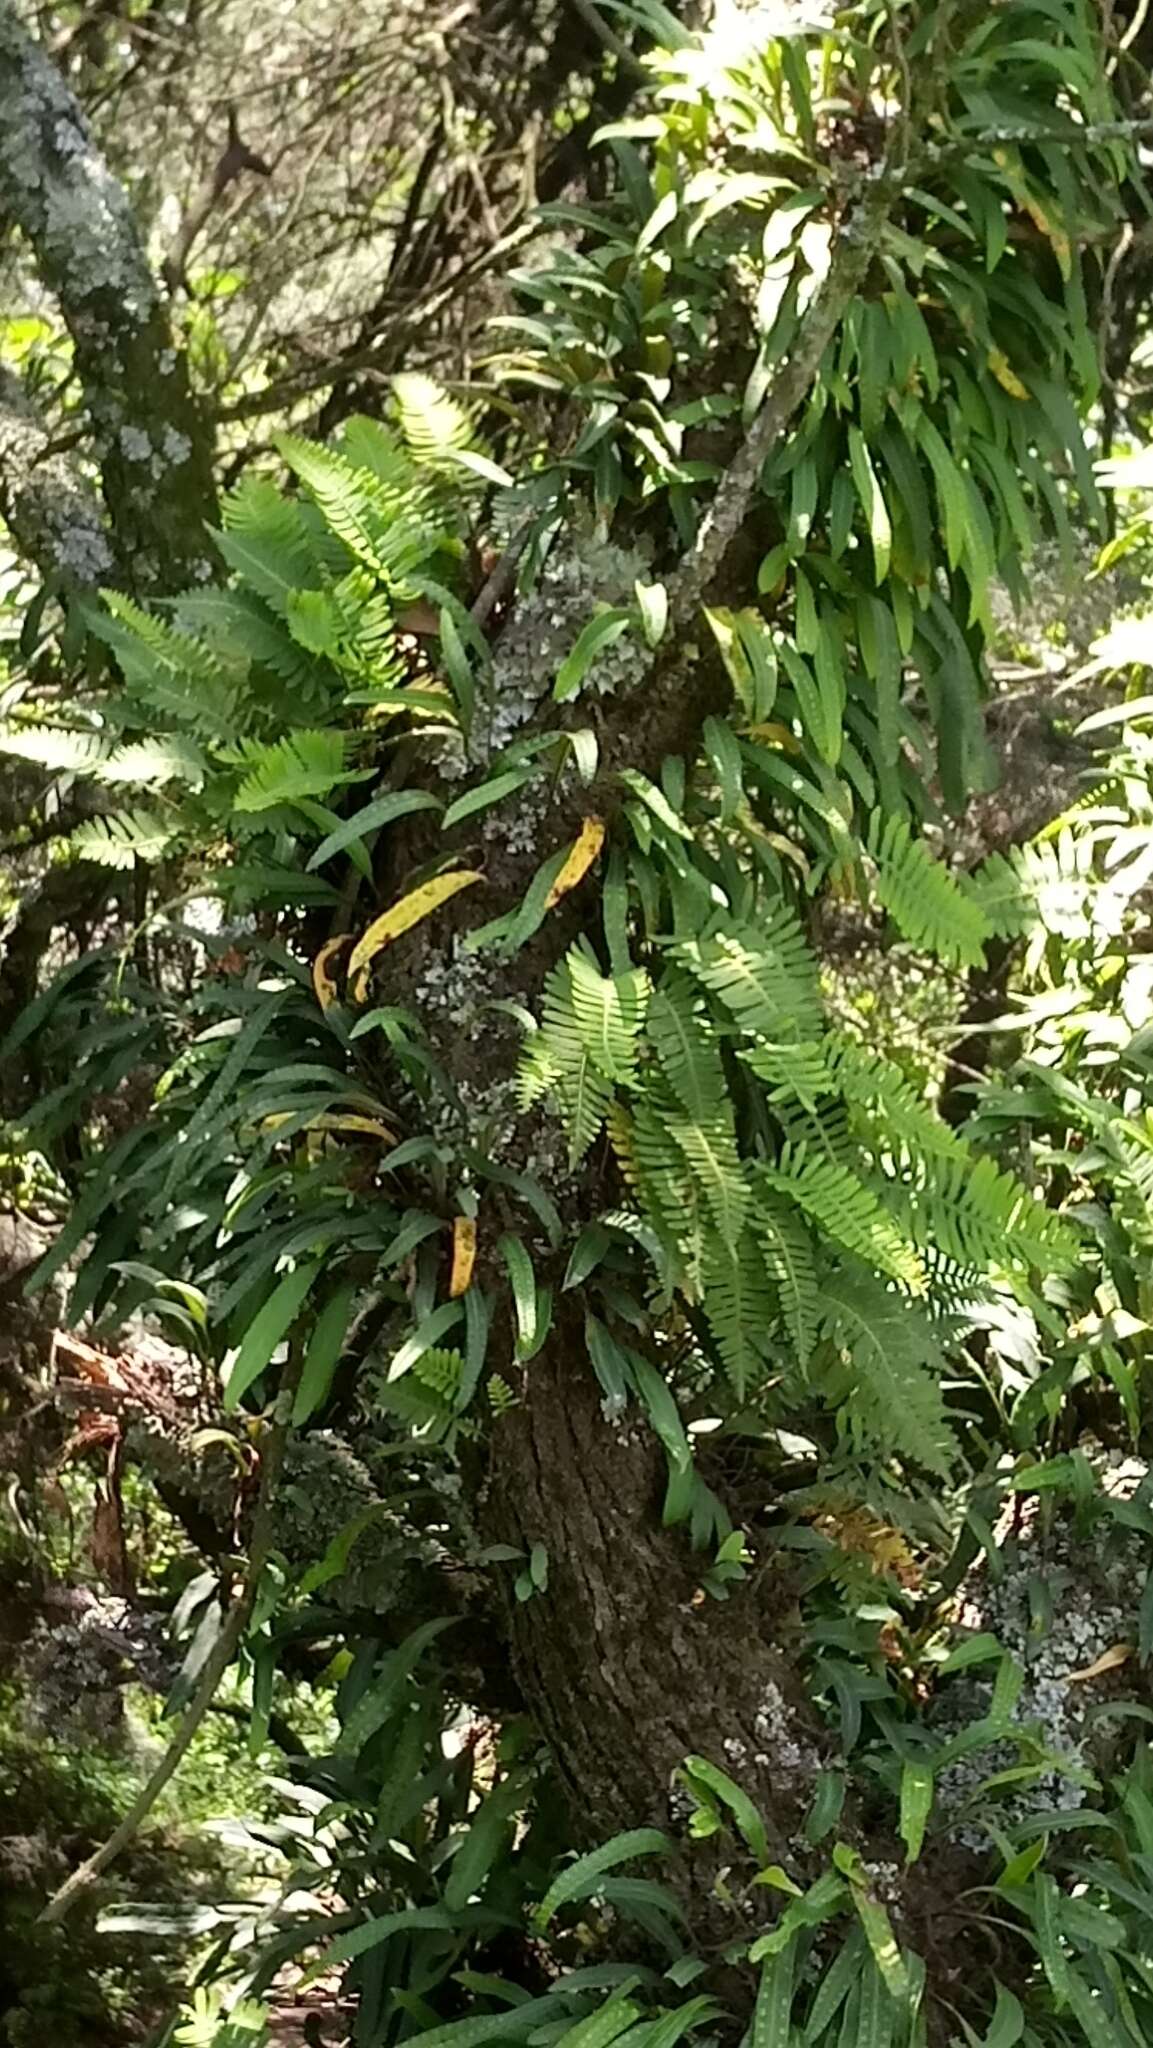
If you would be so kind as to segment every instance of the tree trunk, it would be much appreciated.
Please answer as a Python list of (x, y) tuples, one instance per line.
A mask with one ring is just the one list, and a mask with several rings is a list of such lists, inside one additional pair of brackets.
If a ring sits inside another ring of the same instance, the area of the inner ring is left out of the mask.
[(94, 590), (113, 573), (114, 562), (107, 525), (99, 498), (75, 463), (53, 447), (52, 437), (14, 373), (0, 365), (0, 512), (22, 554), (45, 574), (55, 572), (64, 590)]
[(790, 1601), (789, 1581), (771, 1565), (755, 1568), (724, 1603), (700, 1590), (703, 1561), (692, 1553), (686, 1529), (662, 1527), (661, 1506), (667, 1474), (663, 1450), (635, 1410), (606, 1421), (597, 1383), (588, 1366), (580, 1311), (565, 1304), (548, 1347), (526, 1368), (524, 1398), (495, 1428), (485, 1532), (527, 1553), (542, 1544), (549, 1555), (547, 1588), (509, 1606), (514, 1675), (551, 1747), (580, 1833), (590, 1842), (643, 1823), (665, 1825), (685, 1806), (674, 1776), (689, 1755), (701, 1755), (739, 1780), (766, 1820), (773, 1859), (797, 1868), (800, 1830), (825, 1740), (780, 1643)]
[[(0, 0), (0, 218), (23, 232), (44, 285), (55, 298), (69, 332), (93, 434), (119, 581), (138, 592), (170, 590), (209, 572), (204, 529), (214, 507), (211, 433), (196, 401), (126, 195), (99, 154), (78, 103), (44, 50), (25, 31), (10, 0)], [(72, 584), (89, 562), (90, 532), (85, 520), (75, 536), (58, 537), (57, 569)]]

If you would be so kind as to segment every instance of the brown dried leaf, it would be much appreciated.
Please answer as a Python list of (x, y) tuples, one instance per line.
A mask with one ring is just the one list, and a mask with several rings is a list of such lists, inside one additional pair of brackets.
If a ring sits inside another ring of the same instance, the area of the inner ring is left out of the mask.
[(1134, 1655), (1133, 1646), (1126, 1643), (1118, 1643), (1105, 1650), (1088, 1666), (1068, 1674), (1065, 1681), (1069, 1684), (1089, 1681), (1121, 1666)]

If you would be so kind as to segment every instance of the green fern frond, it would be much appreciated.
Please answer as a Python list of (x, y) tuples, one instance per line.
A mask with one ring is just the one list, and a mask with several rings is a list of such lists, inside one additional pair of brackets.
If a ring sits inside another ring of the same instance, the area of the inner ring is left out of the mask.
[(108, 743), (104, 737), (93, 731), (30, 723), (5, 725), (0, 731), (0, 753), (28, 761), (57, 774), (92, 774), (107, 757)]
[(950, 965), (966, 967), (984, 963), (984, 948), (993, 931), (979, 903), (962, 889), (947, 867), (933, 856), (923, 840), (913, 838), (905, 818), (877, 813), (870, 820), (867, 845), (876, 867), (876, 894), (906, 940)]
[(339, 638), (347, 653), (371, 668), (375, 685), (381, 689), (401, 684), (406, 679), (406, 669), (397, 645), (395, 615), (389, 598), (373, 591), (370, 579), (364, 571), (354, 570), (331, 588), (329, 593), (339, 625)]
[(642, 970), (631, 970), (616, 976), (603, 976), (590, 952), (578, 944), (569, 951), (566, 961), (572, 1015), (583, 1047), (606, 1080), (627, 1083), (634, 1079), (639, 1037), (643, 1026), (649, 991), (648, 978)]
[(911, 1237), (924, 1251), (938, 1251), (961, 1267), (979, 1271), (1017, 1261), (1042, 1267), (1046, 1271), (1068, 1270), (1076, 1261), (1079, 1243), (1069, 1225), (1032, 1196), (1014, 1175), (998, 1168), (992, 1158), (962, 1155), (932, 1165), (918, 1185), (895, 1188), (889, 1205)]
[(470, 1434), (470, 1425), (463, 1423), (457, 1411), (457, 1401), (464, 1370), (464, 1361), (459, 1351), (433, 1348), (423, 1354), (404, 1377), (374, 1389), (374, 1400), (404, 1421), (415, 1436), (434, 1443), (443, 1440), (454, 1428)]
[(522, 1048), (515, 1080), (515, 1100), (520, 1111), (526, 1111), (545, 1099), (556, 1087), (562, 1071), (559, 1060), (551, 1048), (549, 1037), (545, 1030), (538, 1029), (529, 1034)]
[(772, 1190), (796, 1203), (827, 1235), (915, 1293), (923, 1293), (928, 1285), (923, 1262), (876, 1196), (847, 1166), (815, 1154), (809, 1145), (785, 1143), (776, 1163), (758, 1167), (758, 1178)]
[(972, 874), (964, 878), (965, 891), (979, 907), (994, 935), (1011, 939), (1023, 931), (1031, 920), (1032, 911), (1031, 892), (1021, 871), (1020, 856), (1026, 849), (1013, 847), (1008, 854), (997, 852), (990, 854)]
[(381, 422), (363, 415), (354, 415), (343, 425), (336, 445), (340, 454), (353, 469), (369, 474), (387, 489), (397, 504), (419, 504), (424, 510), (427, 506), (427, 489), (414, 462), (413, 452), (399, 441), (395, 432)]
[(742, 1051), (741, 1057), (768, 1086), (768, 1100), (775, 1105), (795, 1098), (808, 1110), (815, 1110), (818, 1099), (836, 1091), (837, 1083), (825, 1042), (818, 1040), (799, 1040), (793, 1042), (764, 1044)]
[(290, 684), (299, 685), (315, 674), (316, 663), (285, 629), (275, 611), (251, 589), (233, 588), (184, 594), (173, 606), (173, 615), (182, 630), (199, 634), (227, 660), (256, 663)]
[(847, 1107), (841, 1099), (826, 1099), (811, 1110), (798, 1101), (785, 1099), (782, 1094), (773, 1107), (783, 1138), (794, 1148), (803, 1147), (815, 1157), (855, 1172), (862, 1161), (862, 1149), (858, 1138), (850, 1127)]
[(459, 1392), (464, 1370), (464, 1359), (458, 1350), (433, 1347), (423, 1353), (412, 1366), (412, 1375), (426, 1391), (435, 1396), (450, 1410)]
[(246, 478), (222, 502), (222, 529), (215, 537), (218, 549), (230, 569), (282, 617), (289, 592), (312, 582), (316, 567), (303, 506), (298, 501), (285, 495), (268, 479)]
[(834, 1084), (847, 1102), (876, 1120), (876, 1139), (890, 1147), (895, 1141), (906, 1143), (931, 1156), (951, 1157), (965, 1154), (967, 1149), (953, 1130), (937, 1115), (898, 1066), (842, 1032), (832, 1032), (827, 1045)]
[(151, 863), (159, 859), (171, 844), (175, 835), (171, 827), (150, 812), (138, 810), (87, 820), (70, 835), (69, 844), (77, 855), (100, 865), (122, 870), (131, 870), (137, 862)]
[(709, 1329), (737, 1399), (743, 1400), (757, 1377), (763, 1374), (765, 1361), (762, 1347), (776, 1310), (776, 1302), (758, 1246), (747, 1228), (733, 1246), (711, 1243), (703, 1259), (701, 1303)]
[(88, 613), (91, 630), (114, 650), (131, 693), (162, 715), (205, 735), (230, 736), (238, 729), (237, 691), (240, 679), (204, 642), (149, 613), (118, 591), (103, 591), (104, 610)]
[(677, 1280), (694, 1299), (700, 1293), (706, 1246), (716, 1236), (702, 1188), (689, 1171), (684, 1155), (672, 1137), (670, 1125), (676, 1106), (655, 1091), (636, 1104), (628, 1127), (628, 1151), (621, 1147), (621, 1121), (615, 1117), (610, 1128), (627, 1177), (647, 1216), (668, 1249)]
[(646, 1023), (647, 1035), (656, 1053), (662, 1074), (684, 1110), (697, 1121), (708, 1121), (718, 1113), (728, 1094), (718, 1046), (700, 993), (687, 975), (673, 971), (664, 975), (650, 1003)]
[(518, 1405), (518, 1397), (505, 1379), (494, 1373), (487, 1378), (485, 1391), (493, 1417), (499, 1418)]
[(573, 1063), (562, 1067), (555, 1090), (568, 1136), (570, 1165), (575, 1166), (587, 1152), (602, 1128), (612, 1099), (612, 1087), (597, 1069), (590, 1055), (582, 1049)]
[(578, 1163), (598, 1135), (613, 1098), (612, 1084), (598, 1067), (583, 1036), (574, 1006), (570, 963), (566, 959), (551, 970), (546, 980), (542, 1002), (542, 1026), (529, 1040), (522, 1054), (519, 1085), (524, 1108), (552, 1092), (568, 1136), (571, 1165)]
[(947, 1420), (941, 1382), (943, 1363), (937, 1335), (924, 1313), (869, 1274), (841, 1273), (828, 1277), (822, 1284), (822, 1334), (850, 1356), (853, 1382), (846, 1405), (850, 1422), (874, 1444), (879, 1444), (945, 1478), (956, 1453), (956, 1442)]
[(739, 1151), (730, 1112), (716, 1117), (708, 1125), (674, 1117), (668, 1123), (669, 1133), (687, 1163), (694, 1181), (700, 1189), (724, 1246), (734, 1253), (743, 1232), (748, 1213), (750, 1189)]
[(208, 763), (201, 749), (188, 737), (174, 736), (168, 738), (159, 737), (119, 746), (95, 768), (96, 779), (105, 784), (161, 785), (170, 782), (180, 782), (194, 788), (201, 787), (208, 772)]
[(814, 962), (798, 921), (790, 910), (782, 906), (763, 926), (739, 926), (698, 941), (687, 941), (677, 948), (677, 954), (692, 975), (723, 1004), (743, 1029), (775, 1039), (792, 1034), (815, 1038), (821, 1026), (821, 1005)]
[(431, 377), (419, 372), (405, 372), (392, 379), (392, 393), (396, 405), (398, 422), (407, 447), (418, 462), (431, 468), (451, 464), (453, 456), (473, 446), (474, 428), (468, 412)]
[(250, 743), (243, 749), (242, 760), (248, 770), (233, 799), (236, 811), (260, 811), (304, 798), (325, 799), (343, 779), (346, 736), (336, 729), (299, 730), (276, 742), (261, 747)]
[(807, 1228), (796, 1208), (772, 1195), (763, 1185), (758, 1185), (751, 1215), (751, 1226), (778, 1298), (786, 1331), (800, 1365), (806, 1364), (816, 1343), (820, 1309), (816, 1253)]
[(424, 520), (422, 500), (413, 483), (404, 489), (395, 489), (331, 451), (294, 435), (281, 436), (278, 445), (285, 460), (301, 480), (332, 531), (356, 558), (399, 595), (407, 591), (412, 574), (424, 563), (435, 541)]

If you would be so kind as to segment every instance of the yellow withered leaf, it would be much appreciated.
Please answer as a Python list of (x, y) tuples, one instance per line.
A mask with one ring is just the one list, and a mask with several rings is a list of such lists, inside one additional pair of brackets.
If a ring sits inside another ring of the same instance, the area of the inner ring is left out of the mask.
[(1043, 236), (1049, 238), (1052, 232), (1052, 227), (1046, 212), (1038, 200), (1027, 192), (1020, 195), (1020, 204)]
[(803, 751), (800, 743), (788, 727), (778, 721), (769, 721), (751, 725), (745, 728), (744, 736), (761, 744), (779, 747), (788, 752), (797, 753)]
[(463, 889), (483, 879), (481, 872), (473, 870), (453, 870), (438, 876), (409, 893), (372, 922), (356, 943), (349, 962), (349, 985), (355, 1001), (362, 1001), (367, 979), (367, 968), (377, 954)]
[(598, 857), (604, 842), (606, 831), (604, 821), (594, 815), (583, 820), (581, 830), (546, 897), (546, 909), (551, 909), (580, 882)]
[[(301, 1128), (310, 1133), (340, 1131), (374, 1136), (391, 1146), (397, 1143), (396, 1134), (380, 1121), (371, 1117), (352, 1113), (320, 1112), (309, 1119)], [(294, 1112), (280, 1112), (269, 1115), (262, 1119), (260, 1127), (262, 1131), (273, 1131), (294, 1120)]]
[(352, 1113), (344, 1114), (323, 1112), (310, 1119), (306, 1128), (312, 1131), (341, 1131), (374, 1136), (391, 1146), (397, 1143), (397, 1135), (382, 1122), (372, 1117)]
[(465, 1294), (471, 1282), (476, 1257), (477, 1227), (475, 1220), (462, 1215), (453, 1219), (453, 1255), (450, 1282), (450, 1297), (455, 1299)]
[(329, 970), (329, 963), (345, 948), (352, 943), (352, 934), (346, 933), (328, 941), (320, 949), (312, 964), (312, 979), (315, 993), (322, 1010), (327, 1011), (339, 998), (339, 989)]
[(1013, 369), (1005, 353), (998, 349), (992, 349), (988, 352), (987, 364), (1000, 386), (1010, 395), (1018, 399), (1026, 400), (1031, 396), (1027, 387)]
[(1118, 1643), (1105, 1650), (1088, 1666), (1068, 1674), (1065, 1681), (1067, 1684), (1087, 1682), (1116, 1668), (1128, 1661), (1133, 1655), (1133, 1646), (1125, 1643)]
[(1064, 228), (1050, 218), (1046, 211), (1033, 195), (1024, 192), (1020, 196), (1020, 204), (1043, 236), (1048, 240), (1056, 258), (1063, 278), (1068, 281), (1072, 273), (1072, 255), (1070, 239)]

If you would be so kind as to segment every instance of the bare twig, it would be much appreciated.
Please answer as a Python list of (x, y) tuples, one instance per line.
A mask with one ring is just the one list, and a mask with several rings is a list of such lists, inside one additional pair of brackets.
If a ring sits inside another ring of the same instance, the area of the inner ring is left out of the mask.
[(473, 620), (482, 627), (493, 611), (511, 592), (515, 582), (517, 569), (532, 534), (536, 520), (535, 514), (527, 518), (513, 536), (483, 584), (470, 609)]

